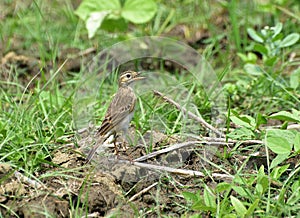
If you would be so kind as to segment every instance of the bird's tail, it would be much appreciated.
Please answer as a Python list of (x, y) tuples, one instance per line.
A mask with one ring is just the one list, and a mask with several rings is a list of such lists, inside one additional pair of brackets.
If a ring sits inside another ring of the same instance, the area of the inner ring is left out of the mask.
[(86, 164), (90, 163), (99, 147), (101, 145), (105, 142), (108, 137), (101, 137), (97, 140), (96, 141), (96, 142), (92, 149), (89, 152), (86, 158), (85, 164), (86, 162)]

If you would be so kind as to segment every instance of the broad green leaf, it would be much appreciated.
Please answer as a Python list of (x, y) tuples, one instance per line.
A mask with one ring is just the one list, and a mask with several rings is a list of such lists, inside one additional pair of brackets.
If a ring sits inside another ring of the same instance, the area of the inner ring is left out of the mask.
[(300, 81), (300, 67), (298, 68), (291, 73), (290, 78), (290, 84), (291, 88), (296, 89), (299, 87)]
[(250, 129), (245, 127), (240, 127), (242, 128), (235, 129), (231, 132), (228, 134), (227, 135), (229, 138), (238, 140), (241, 139), (250, 139), (254, 137), (254, 133)]
[(208, 186), (205, 185), (204, 192), (203, 196), (204, 198), (205, 205), (211, 208), (217, 209), (216, 208), (216, 198)]
[(270, 175), (271, 177), (272, 178), (276, 180), (278, 180), (282, 174), (286, 172), (286, 171), (289, 167), (289, 164), (286, 164), (286, 165), (274, 168), (271, 173)]
[(244, 215), (247, 217), (253, 217), (253, 212), (254, 214), (255, 208), (256, 210), (259, 202), (259, 199), (256, 199), (250, 206), (248, 209), (246, 214)]
[[(260, 185), (256, 187), (259, 189), (260, 189), (260, 190), (261, 192), (260, 191), (261, 194), (266, 193), (264, 192), (268, 189), (269, 185), (269, 177), (265, 175), (265, 174), (264, 170), (263, 172), (259, 172), (259, 174), (257, 178), (257, 185)], [(260, 166), (260, 170), (265, 168), (261, 167)], [(261, 189), (259, 188), (263, 188)]]
[(271, 169), (277, 166), (284, 161), (289, 157), (290, 152), (282, 154), (279, 154), (273, 159), (271, 163), (270, 168)]
[(119, 0), (84, 0), (79, 6), (76, 10), (75, 13), (77, 15), (83, 20), (85, 21), (89, 18), (91, 13), (93, 12), (110, 11), (115, 14), (119, 12), (121, 10), (121, 6)]
[(230, 116), (230, 120), (234, 123), (242, 127), (251, 128), (253, 127), (249, 124), (250, 123), (246, 121), (241, 119), (240, 117), (232, 116)]
[(64, 135), (64, 129), (62, 127), (58, 127), (57, 129), (56, 127), (55, 133), (55, 137), (58, 138)]
[(260, 113), (258, 113), (256, 117), (256, 126), (255, 127), (256, 129), (259, 128), (260, 125), (262, 124), (266, 124), (267, 122), (267, 120), (265, 116)]
[(231, 202), (235, 210), (240, 217), (244, 217), (247, 212), (247, 209), (246, 208), (240, 200), (233, 196), (230, 196)]
[(285, 111), (280, 111), (280, 112), (270, 115), (269, 118), (285, 121), (296, 122), (300, 122), (300, 117), (296, 115), (293, 113), (292, 113)]
[(251, 52), (250, 51), (247, 55), (249, 63), (250, 62), (255, 63), (255, 62), (257, 59), (257, 55)]
[(122, 32), (126, 31), (128, 27), (128, 23), (126, 22), (124, 18), (115, 19), (111, 19), (107, 17), (106, 17), (101, 26), (101, 29), (111, 32), (115, 32), (118, 31)]
[(298, 132), (297, 131), (295, 138), (294, 144), (294, 148), (295, 152), (299, 152), (300, 150), (300, 133)]
[(147, 22), (154, 17), (155, 14), (157, 10), (157, 6), (155, 2), (152, 0), (126, 0), (124, 6), (122, 9), (121, 16), (126, 19), (132, 22), (133, 23), (139, 24)]
[(241, 58), (243, 62), (247, 62), (248, 60), (248, 58), (245, 54), (241, 53), (237, 53), (237, 55)]
[(298, 33), (294, 33), (290, 34), (283, 39), (280, 44), (279, 47), (283, 48), (284, 47), (288, 47), (295, 44), (299, 40), (300, 36)]
[(256, 54), (255, 54), (251, 52), (250, 52), (246, 55), (242, 53), (237, 53), (237, 55), (241, 58), (243, 62), (254, 63), (256, 62), (257, 58)]
[(94, 36), (97, 30), (101, 25), (106, 16), (111, 12), (109, 11), (102, 11), (100, 12), (94, 12), (90, 13), (90, 17), (86, 20), (86, 28), (88, 31), (88, 37), (91, 38)]
[(277, 62), (278, 58), (279, 57), (273, 56), (275, 57), (271, 57), (264, 60), (264, 63), (268, 66), (272, 66)]
[(253, 46), (253, 50), (258, 52), (265, 56), (269, 55), (268, 54), (268, 50), (265, 46), (261, 44), (255, 43), (254, 48)]
[(219, 193), (225, 191), (231, 188), (231, 184), (224, 182), (222, 182), (217, 185), (215, 190), (217, 190), (215, 191)]
[(273, 36), (271, 37), (274, 38), (281, 32), (283, 26), (282, 23), (278, 22), (280, 23), (277, 23), (275, 27), (272, 28), (274, 32)]
[(300, 110), (296, 110), (295, 108), (292, 108), (292, 114), (293, 114), (298, 117), (299, 117), (300, 120)]
[(261, 196), (264, 190), (262, 185), (258, 183), (257, 183), (255, 187), (255, 192), (258, 197), (262, 197)]
[(262, 43), (264, 42), (264, 39), (260, 36), (259, 36), (255, 30), (251, 28), (248, 28), (247, 31), (250, 37), (257, 42)]
[(245, 65), (244, 68), (244, 69), (248, 74), (258, 76), (262, 75), (263, 73), (262, 69), (257, 65), (251, 64), (250, 65), (249, 63)]
[(248, 196), (248, 194), (243, 187), (237, 186), (232, 186), (232, 189), (237, 193), (238, 193), (239, 196), (246, 197)]
[(231, 114), (230, 118), (234, 123), (243, 127), (250, 128), (254, 128), (255, 126), (255, 119), (252, 117), (248, 115), (239, 115), (239, 113), (234, 110), (231, 110)]
[(285, 154), (291, 152), (292, 146), (292, 144), (288, 141), (290, 141), (291, 131), (287, 130), (283, 130), (275, 129), (273, 130), (268, 130), (266, 136), (266, 144), (270, 150), (271, 149), (274, 153), (279, 154)]
[(201, 199), (199, 200), (193, 204), (191, 208), (194, 210), (205, 211), (211, 211), (212, 208), (208, 206), (206, 206), (203, 199)]
[(196, 202), (198, 199), (197, 195), (193, 193), (189, 192), (182, 192), (183, 197), (188, 201), (191, 201)]

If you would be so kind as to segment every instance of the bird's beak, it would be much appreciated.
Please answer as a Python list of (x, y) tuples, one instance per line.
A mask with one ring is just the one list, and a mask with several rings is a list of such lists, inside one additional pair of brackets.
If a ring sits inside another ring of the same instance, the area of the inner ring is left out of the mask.
[(141, 80), (146, 78), (147, 77), (141, 76), (142, 72), (138, 72), (136, 78), (135, 76), (134, 80)]

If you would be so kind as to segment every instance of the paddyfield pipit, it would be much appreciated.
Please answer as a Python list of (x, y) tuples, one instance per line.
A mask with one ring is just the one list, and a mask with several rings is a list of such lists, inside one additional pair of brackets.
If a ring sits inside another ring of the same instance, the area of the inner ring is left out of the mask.
[(132, 71), (126, 71), (121, 73), (119, 77), (118, 84), (119, 87), (117, 92), (114, 96), (107, 110), (106, 114), (102, 123), (99, 129), (96, 134), (97, 141), (93, 148), (91, 149), (86, 158), (86, 162), (89, 163), (92, 159), (96, 151), (100, 145), (112, 135), (114, 136), (114, 141), (115, 151), (117, 154), (118, 150), (115, 142), (117, 133), (122, 132), (126, 135), (131, 119), (132, 119), (136, 102), (136, 96), (132, 88), (132, 84), (136, 81), (146, 78), (140, 76), (140, 73)]

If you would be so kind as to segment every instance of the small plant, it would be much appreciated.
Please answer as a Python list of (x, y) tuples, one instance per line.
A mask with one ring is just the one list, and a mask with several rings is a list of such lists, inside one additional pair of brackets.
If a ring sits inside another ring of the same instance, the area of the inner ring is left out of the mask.
[[(239, 115), (235, 110), (231, 110), (230, 120), (235, 124), (240, 127), (227, 134), (230, 139), (244, 140), (256, 138), (264, 138), (264, 141), (267, 147), (277, 155), (272, 161), (270, 167), (272, 169), (280, 164), (289, 158), (296, 155), (300, 153), (300, 133), (295, 130), (290, 130), (286, 129), (288, 122), (300, 123), (300, 112), (292, 108), (292, 112), (285, 111), (281, 111), (273, 114), (269, 116), (265, 116), (261, 114), (259, 114), (254, 118), (248, 115)], [(281, 129), (269, 129), (261, 131), (259, 128), (261, 124), (266, 124), (269, 119), (279, 120), (284, 122)]]
[[(270, 118), (280, 120), (285, 122), (282, 127), (282, 129), (271, 129), (266, 132), (265, 140), (267, 147), (277, 154), (276, 158), (272, 160), (270, 168), (273, 168), (287, 159), (292, 155), (297, 155), (300, 151), (300, 133), (295, 130), (289, 130), (285, 129), (289, 121), (300, 123), (300, 111), (293, 109), (291, 113), (286, 111), (282, 111), (271, 115)], [(294, 150), (294, 154), (291, 152)]]
[[(282, 23), (277, 23), (276, 26), (272, 27), (267, 26), (259, 32), (254, 30), (253, 28), (248, 28), (247, 31), (249, 35), (254, 41), (253, 45), (251, 46), (253, 51), (255, 51), (261, 54), (264, 62), (268, 66), (274, 66), (279, 59), (279, 55), (283, 52), (281, 50), (284, 48), (289, 47), (297, 43), (300, 37), (299, 33), (292, 33), (284, 37), (283, 33), (281, 33), (283, 27)], [(248, 62), (252, 62), (256, 60), (256, 56), (252, 53), (249, 53), (247, 56), (243, 54), (238, 54), (242, 59), (243, 61)]]
[[(300, 35), (296, 32), (285, 35), (283, 32), (283, 26), (281, 23), (277, 23), (274, 27), (266, 27), (256, 32), (252, 27), (247, 29), (249, 35), (252, 40), (247, 49), (249, 53), (237, 53), (244, 63), (243, 69), (246, 74), (238, 76), (237, 83), (233, 84), (227, 86), (234, 104), (242, 104), (248, 111), (249, 106), (253, 109), (260, 111), (262, 110), (268, 113), (280, 110), (287, 110), (290, 108), (297, 108), (297, 106), (300, 102), (296, 92), (299, 87), (300, 75), (300, 69), (298, 66), (297, 59), (292, 59), (292, 46), (296, 47), (295, 44), (299, 41)], [(252, 99), (254, 101), (246, 102)]]
[(76, 16), (77, 15), (85, 22), (88, 33), (89, 38), (93, 37), (98, 29), (101, 28), (105, 30), (112, 31), (119, 30), (123, 31), (127, 29), (127, 22), (129, 21), (135, 24), (140, 24), (145, 23), (152, 19), (157, 11), (157, 7), (156, 3), (152, 0), (127, 0), (123, 1), (117, 0), (84, 0), (80, 5), (75, 12)]

